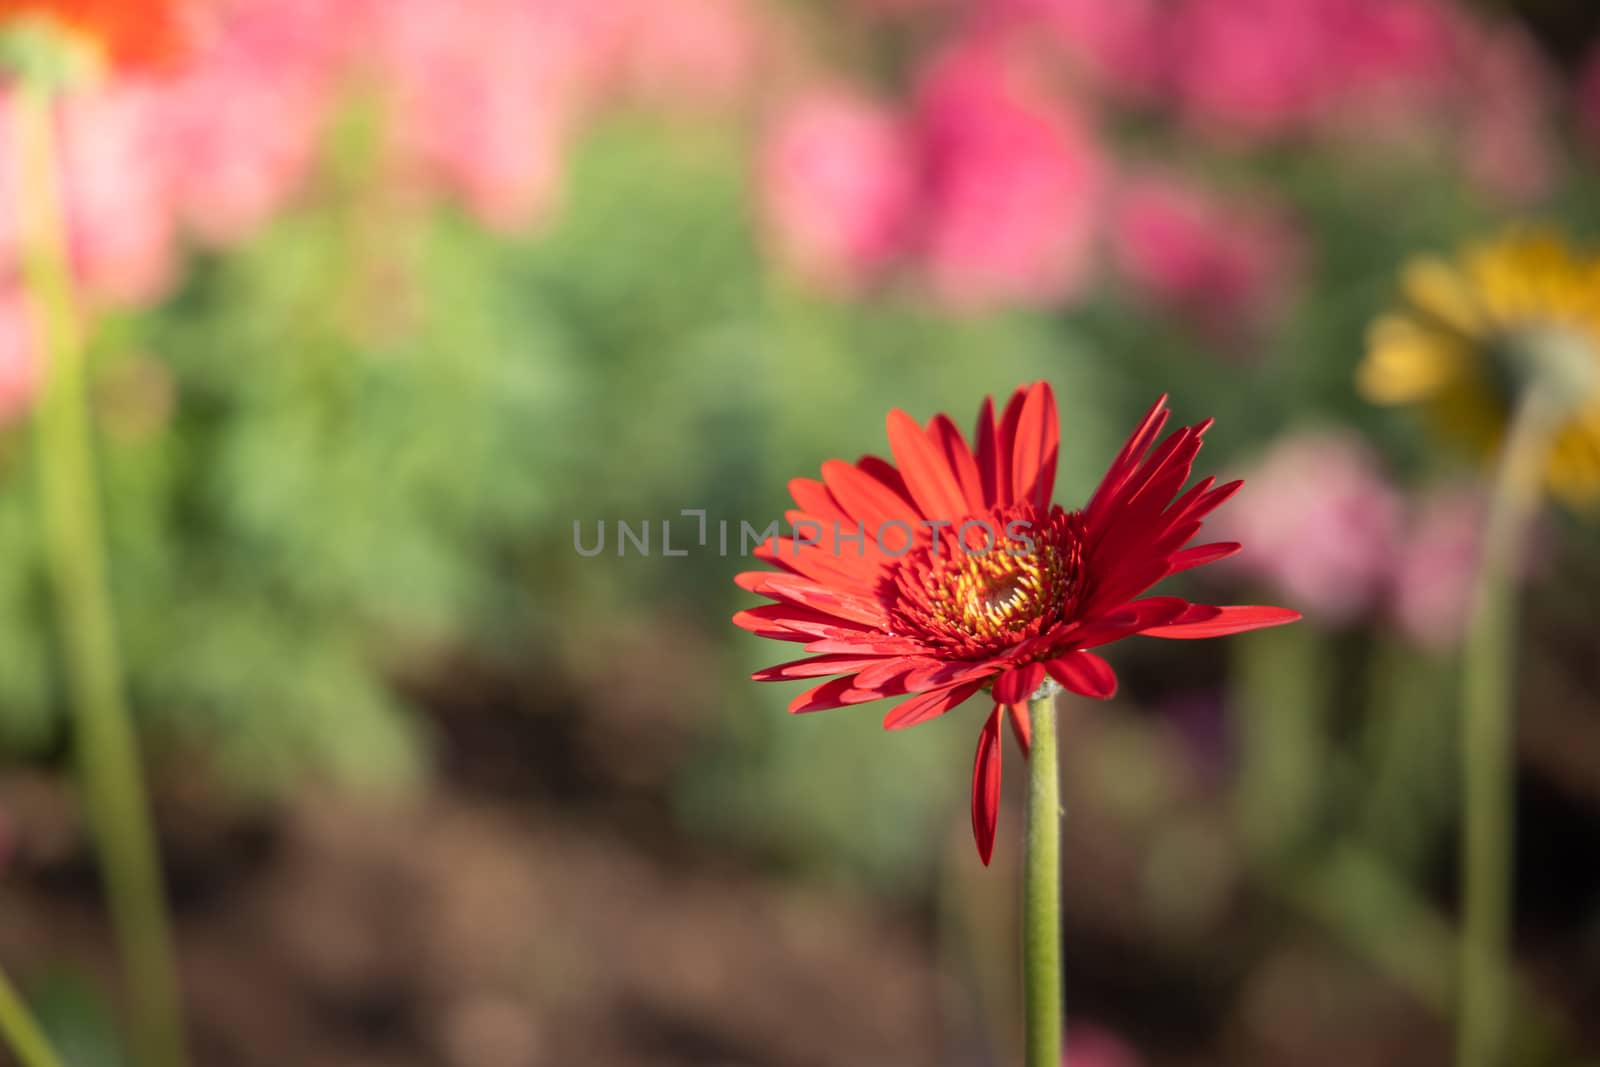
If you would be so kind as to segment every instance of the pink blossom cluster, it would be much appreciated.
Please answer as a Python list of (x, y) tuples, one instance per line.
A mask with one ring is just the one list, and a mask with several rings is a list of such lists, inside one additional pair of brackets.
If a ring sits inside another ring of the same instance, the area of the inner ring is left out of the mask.
[(1137, 295), (1226, 339), (1270, 323), (1293, 295), (1302, 251), (1290, 214), (1256, 189), (1224, 195), (1200, 179), (1125, 161), (1103, 132), (1131, 108), (1165, 123), (1206, 152), (1226, 157), (1297, 137), (1434, 158), (1470, 176), (1487, 194), (1515, 201), (1534, 197), (1550, 186), (1556, 168), (1547, 128), (1552, 79), (1527, 35), (1508, 21), (1489, 21), (1446, 0), (977, 0), (972, 5), (856, 0), (869, 20), (923, 17), (947, 42), (920, 60), (908, 92), (893, 100), (832, 78), (800, 85), (772, 114), (758, 167), (767, 240), (801, 276), (836, 289), (861, 288), (888, 276), (916, 278), (955, 307), (1064, 304), (1087, 291), (1102, 248)]
[(1082, 97), (1056, 84), (1014, 37), (996, 34), (967, 38), (930, 61), (904, 109), (837, 83), (809, 87), (789, 99), (770, 122), (759, 165), (759, 184), (767, 238), (777, 256), (810, 281), (846, 291), (870, 285), (895, 267), (906, 268), (948, 307), (1058, 306), (1084, 294), (1095, 275), (1098, 254), (1107, 244), (1126, 281), (1155, 305), (1187, 317), (1217, 336), (1269, 319), (1292, 291), (1299, 244), (1289, 215), (1256, 192), (1245, 207), (1174, 174), (1120, 173)]
[(773, 116), (760, 160), (761, 197), (768, 237), (777, 255), (812, 280), (836, 286), (858, 286), (875, 280), (892, 264), (914, 264), (929, 289), (949, 305), (970, 308), (1012, 303), (1053, 304), (1080, 293), (1090, 273), (1098, 213), (1104, 203), (1111, 172), (1089, 116), (1055, 92), (1007, 41), (973, 38), (935, 57), (923, 71), (908, 106), (900, 108), (836, 84), (801, 91)]
[(1113, 99), (1163, 109), (1207, 135), (1249, 139), (1338, 132), (1346, 142), (1382, 140), (1394, 144), (1445, 135), (1456, 139), (1457, 156), (1489, 191), (1514, 199), (1542, 190), (1551, 164), (1551, 149), (1541, 127), (1550, 94), (1550, 79), (1527, 34), (1510, 21), (1485, 21), (1449, 0), (1133, 0), (1113, 5), (1086, 0), (986, 0), (992, 18), (1028, 26), (1049, 36), (1090, 87)]
[(1219, 534), (1248, 547), (1230, 562), (1239, 576), (1266, 584), (1306, 613), (1328, 625), (1345, 626), (1375, 617), (1386, 618), (1413, 642), (1438, 651), (1458, 643), (1468, 614), (1486, 504), (1478, 490), (1461, 486), (1439, 487), (1409, 498), (1388, 481), (1375, 454), (1359, 437), (1344, 431), (1304, 432), (1281, 439), (1245, 476), (1247, 486)]
[[(585, 111), (619, 101), (676, 112), (718, 111), (739, 100), (760, 59), (764, 31), (744, 0), (453, 0), (214, 0), (182, 65), (158, 77), (120, 77), (73, 93), (59, 105), (60, 183), (74, 269), (88, 307), (140, 305), (163, 298), (180, 276), (185, 239), (216, 245), (245, 241), (296, 195), (312, 172), (332, 118), (353, 96), (378, 104), (386, 176), (458, 200), (485, 225), (502, 230), (530, 227), (548, 217), (558, 200), (568, 145)], [(0, 90), (0, 422), (24, 409), (39, 377), (17, 289), (19, 244), (11, 100)]]

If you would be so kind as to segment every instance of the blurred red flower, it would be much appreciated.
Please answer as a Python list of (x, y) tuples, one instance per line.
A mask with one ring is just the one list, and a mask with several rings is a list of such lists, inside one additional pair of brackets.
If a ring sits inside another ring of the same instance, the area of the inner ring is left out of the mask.
[(87, 39), (99, 49), (112, 67), (123, 71), (155, 69), (167, 66), (182, 56), (186, 39), (182, 4), (174, 0), (0, 0), (0, 22), (26, 16), (38, 16), (52, 20), (71, 33)]
[(1184, 547), (1200, 532), (1202, 519), (1238, 489), (1238, 481), (1217, 487), (1209, 477), (1181, 494), (1209, 422), (1179, 429), (1151, 451), (1168, 417), (1164, 397), (1152, 407), (1113, 462), (1085, 509), (1068, 511), (1052, 503), (1059, 435), (1053, 392), (1042, 382), (1016, 391), (997, 421), (991, 400), (980, 408), (974, 449), (948, 417), (939, 414), (924, 427), (899, 409), (888, 416), (888, 437), (898, 468), (878, 457), (824, 463), (821, 480), (797, 479), (789, 484), (798, 509), (787, 514), (796, 536), (765, 541), (756, 554), (782, 569), (738, 575), (740, 586), (776, 602), (736, 614), (734, 623), (763, 637), (803, 643), (811, 656), (755, 673), (763, 681), (838, 675), (794, 699), (791, 712), (809, 712), (891, 697), (907, 697), (886, 714), (885, 728), (898, 729), (930, 720), (987, 688), (995, 703), (979, 738), (973, 781), (972, 819), (979, 855), (987, 865), (993, 848), (1001, 775), (1000, 721), (1006, 716), (1025, 754), (1031, 734), (1027, 703), (1048, 676), (1072, 692), (1101, 699), (1113, 695), (1117, 682), (1111, 667), (1090, 649), (1136, 634), (1173, 638), (1210, 638), (1295, 621), (1298, 613), (1275, 607), (1200, 605), (1171, 596), (1142, 596), (1164, 577), (1227, 557), (1241, 547), (1233, 542)]

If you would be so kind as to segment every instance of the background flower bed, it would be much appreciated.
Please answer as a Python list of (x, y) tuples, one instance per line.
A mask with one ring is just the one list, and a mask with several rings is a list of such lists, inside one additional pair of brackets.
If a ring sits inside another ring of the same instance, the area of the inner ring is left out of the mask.
[[(1304, 632), (1244, 642), (1226, 671), (1167, 645), (1118, 649), (1125, 695), (1068, 723), (1070, 939), (1089, 965), (1079, 1012), (1122, 1033), (1151, 1063), (1438, 1059), (1443, 1033), (1425, 987), (1449, 957), (1384, 962), (1397, 900), (1449, 917), (1449, 668), (1478, 519), (1464, 472), (1404, 416), (1364, 406), (1352, 386), (1367, 324), (1389, 302), (1401, 262), (1524, 218), (1594, 236), (1597, 76), (1582, 18), (1381, 0), (1179, 0), (1117, 7), (1070, 0), (592, 3), (575, 0), (272, 4), (235, 0), (176, 80), (114, 84), (74, 104), (65, 124), (76, 266), (100, 313), (95, 365), (118, 598), (134, 689), (174, 841), (208, 808), (271, 830), (250, 874), (228, 879), (229, 847), (194, 845), (202, 892), (180, 907), (187, 938), (224, 940), (322, 817), (306, 791), (336, 787), (331, 807), (416, 803), (375, 820), (436, 817), (468, 798), (492, 809), (500, 851), (559, 866), (565, 834), (676, 878), (719, 878), (891, 925), (940, 1008), (944, 1038), (914, 1061), (1002, 1062), (1010, 963), (975, 948), (1010, 886), (978, 882), (948, 847), (965, 818), (946, 771), (970, 758), (970, 724), (940, 721), (899, 738), (891, 767), (873, 714), (811, 728), (782, 720), (788, 696), (745, 681), (763, 653), (728, 627), (737, 559), (577, 557), (572, 521), (777, 516), (782, 482), (830, 456), (881, 449), (881, 412), (897, 405), (924, 416), (1043, 376), (1063, 408), (1062, 499), (1082, 497), (1135, 415), (1162, 391), (1186, 421), (1215, 415), (1215, 461), (1251, 478), (1235, 513), (1251, 546), (1216, 597), (1260, 590), (1313, 619)], [(1532, 599), (1523, 708), (1523, 934), (1559, 1063), (1594, 1050), (1583, 1007), (1593, 995), (1594, 845), (1594, 534), (1583, 521), (1554, 518), (1528, 571)], [(77, 853), (71, 808), (37, 798), (32, 769), (59, 766), (67, 739), (38, 558), (26, 414), (37, 373), (12, 295), (0, 296), (0, 735), (20, 799), (0, 805), (9, 834), (4, 913), (53, 920), (5, 932), (41, 973), (88, 966), (80, 937), (52, 938)], [(872, 1051), (817, 1052), (702, 1007), (645, 1010), (619, 992), (654, 942), (644, 933), (597, 964), (593, 1024), (676, 1012), (739, 1039), (709, 1052), (651, 1035), (591, 1062), (883, 1062)], [(491, 1001), (570, 1019), (555, 993), (490, 969)], [(473, 861), (428, 837), (415, 858), (441, 886)], [(355, 969), (359, 989), (410, 988), (412, 960)], [(439, 1030), (416, 1042), (446, 1060), (529, 1062), (515, 1051), (452, 1052)], [(350, 861), (353, 895), (381, 898), (387, 867)], [(1356, 874), (1311, 865), (1352, 839), (1362, 850)], [(878, 967), (844, 945), (834, 971)]]

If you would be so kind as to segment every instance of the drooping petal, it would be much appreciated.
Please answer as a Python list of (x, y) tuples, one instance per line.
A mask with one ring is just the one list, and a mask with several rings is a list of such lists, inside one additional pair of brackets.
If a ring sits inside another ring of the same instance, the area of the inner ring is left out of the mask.
[(972, 823), (976, 845), (981, 860), (986, 867), (990, 862), (995, 838), (1002, 777), (1002, 748), (1000, 742), (1000, 727), (1001, 705), (996, 704), (980, 733), (974, 765), (972, 797)]
[(1197, 639), (1223, 636), (1291, 623), (1301, 619), (1300, 613), (1289, 609), (1266, 606), (1218, 606), (1194, 604), (1172, 623), (1143, 630), (1146, 636), (1176, 639)]
[(1032, 734), (1031, 715), (1028, 705), (1024, 703), (1006, 705), (1009, 720), (1013, 734), (1025, 759), (1030, 756)]
[(1017, 667), (998, 676), (994, 682), (993, 691), (996, 701), (1003, 703), (1024, 703), (1030, 699), (1043, 681), (1045, 669), (1042, 663), (1034, 662)]
[(943, 714), (963, 702), (981, 688), (981, 683), (974, 682), (943, 689), (921, 693), (897, 705), (886, 714), (882, 724), (886, 730), (898, 730), (922, 723)]
[(967, 504), (961, 485), (941, 454), (939, 449), (912, 417), (900, 409), (890, 411), (887, 420), (888, 438), (901, 474), (913, 501), (925, 518), (953, 520), (967, 514)]
[(1116, 693), (1117, 679), (1112, 667), (1101, 656), (1079, 649), (1044, 664), (1049, 675), (1071, 692), (1096, 699), (1108, 699)]

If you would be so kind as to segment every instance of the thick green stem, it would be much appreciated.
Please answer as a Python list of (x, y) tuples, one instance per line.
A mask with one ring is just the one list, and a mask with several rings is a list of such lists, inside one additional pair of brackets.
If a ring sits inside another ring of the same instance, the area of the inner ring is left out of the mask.
[(1063, 988), (1061, 946), (1060, 800), (1054, 695), (1031, 700), (1030, 713), (1032, 727), (1024, 883), (1023, 950), (1026, 1021), (1026, 1067), (1059, 1067), (1063, 1050)]
[(1515, 742), (1513, 714), (1517, 616), (1515, 573), (1537, 505), (1553, 410), (1561, 401), (1536, 384), (1526, 393), (1504, 443), (1492, 495), (1477, 578), (1473, 616), (1463, 651), (1461, 753), (1463, 931), (1458, 992), (1456, 1064), (1460, 1067), (1497, 1067), (1504, 1063), (1511, 989), (1510, 935)]
[(126, 702), (108, 578), (93, 446), (84, 341), (67, 251), (65, 220), (61, 205), (53, 110), (48, 92), (23, 86), (13, 96), (16, 214), (23, 224), (23, 264), (32, 325), (45, 363), (45, 386), (35, 412), (38, 488), (74, 728), (74, 745), (80, 789), (95, 840), (114, 925), (127, 974), (139, 1062), (148, 1067), (179, 1067), (186, 1062), (175, 963), (154, 832), (136, 739)]
[(21, 1067), (64, 1067), (64, 1063), (5, 972), (0, 969), (0, 1037)]

